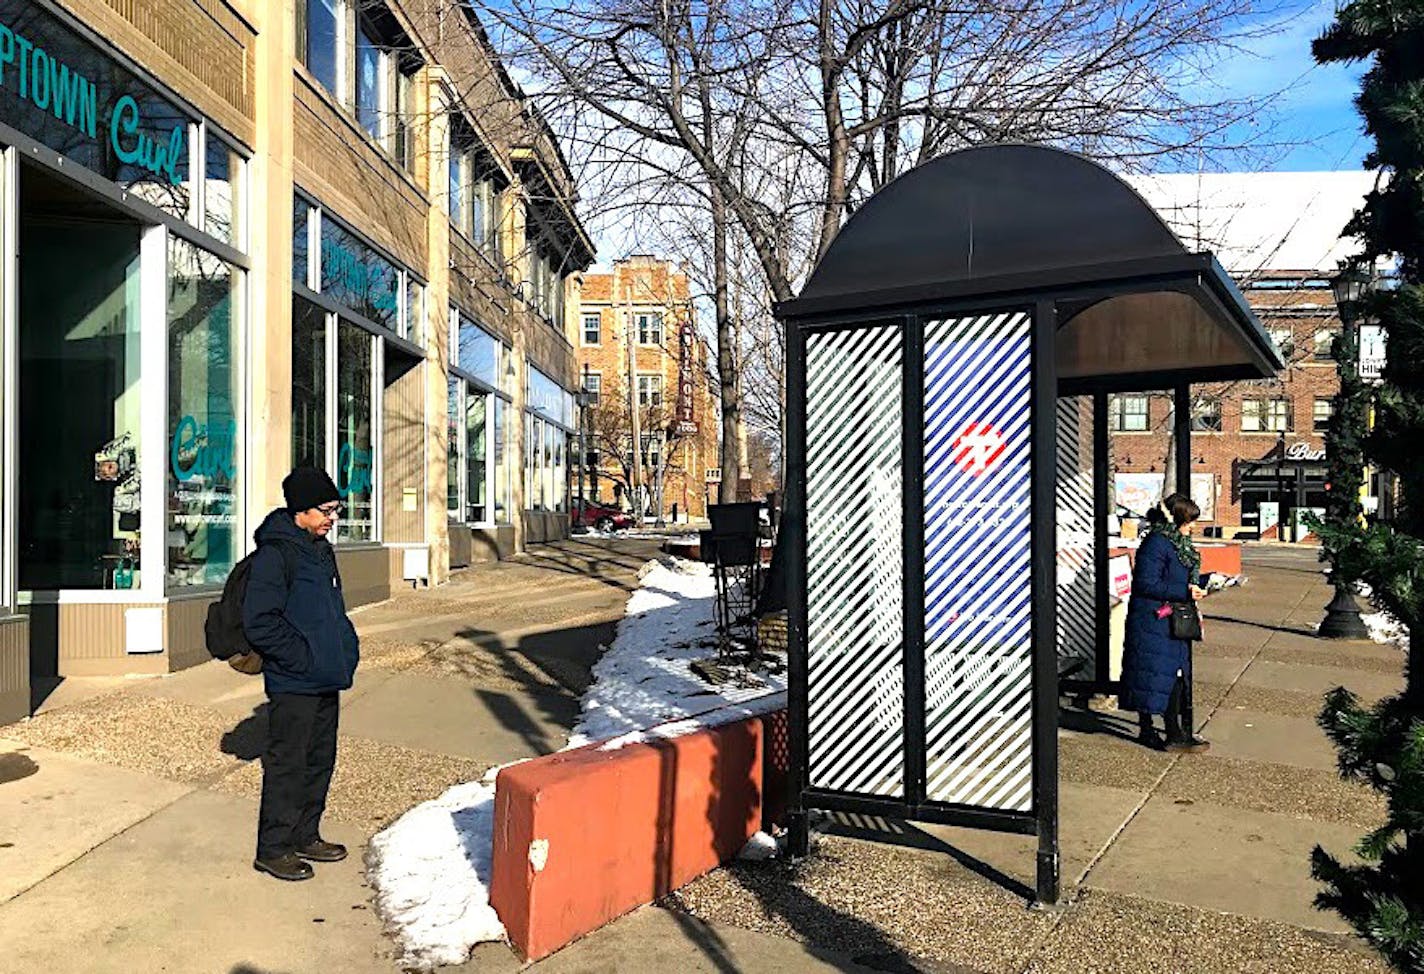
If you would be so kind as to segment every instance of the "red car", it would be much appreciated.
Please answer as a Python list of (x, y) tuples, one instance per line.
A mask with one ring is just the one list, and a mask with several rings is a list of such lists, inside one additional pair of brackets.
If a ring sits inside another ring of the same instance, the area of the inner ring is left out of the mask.
[(581, 502), (574, 499), (572, 507), (572, 526), (577, 527), (593, 528), (605, 532), (617, 529), (624, 529), (632, 527), (634, 522), (631, 515), (614, 507), (594, 501)]

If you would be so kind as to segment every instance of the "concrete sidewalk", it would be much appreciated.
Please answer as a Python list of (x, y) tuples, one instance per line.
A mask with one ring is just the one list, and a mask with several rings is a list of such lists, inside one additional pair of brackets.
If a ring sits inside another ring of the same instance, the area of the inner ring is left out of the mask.
[[(660, 906), (626, 917), (536, 966), (549, 972), (858, 970), (993, 971), (1382, 971), (1328, 914), (1314, 912), (1306, 856), (1316, 841), (1342, 852), (1381, 815), (1374, 795), (1336, 779), (1331, 750), (1313, 720), (1322, 691), (1340, 682), (1372, 697), (1400, 684), (1402, 654), (1392, 647), (1326, 643), (1309, 634), (1329, 596), (1311, 551), (1283, 562), (1281, 551), (1248, 566), (1249, 586), (1214, 597), (1198, 665), (1197, 715), (1214, 746), (1210, 755), (1175, 758), (1135, 746), (1131, 714), (1066, 713), (1061, 739), (1064, 871), (1073, 904), (1058, 914), (1027, 912), (1023, 895), (1033, 864), (1032, 840), (950, 829), (901, 836), (912, 848), (829, 834), (808, 862), (739, 865), (712, 873)], [(250, 869), (265, 720), (260, 682), (213, 664), (148, 681), (67, 681), (34, 720), (0, 729), (0, 966), (2, 970), (240, 972), (393, 971), (392, 950), (373, 913), (357, 855), (302, 884), (275, 884)], [(365, 658), (356, 685), (343, 702), (341, 756), (332, 791), (328, 833), (355, 848), (410, 806), (502, 762), (561, 747), (602, 642), (609, 640), (652, 542), (574, 540), (514, 561), (470, 570), (444, 589), (409, 594), (357, 614)], [(521, 966), (505, 946), (485, 944), (461, 970), (516, 971)]]

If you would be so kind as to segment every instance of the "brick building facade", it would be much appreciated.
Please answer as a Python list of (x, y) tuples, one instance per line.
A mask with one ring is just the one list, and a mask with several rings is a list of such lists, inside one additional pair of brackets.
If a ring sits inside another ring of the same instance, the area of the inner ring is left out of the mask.
[[(642, 480), (648, 488), (648, 514), (657, 513), (656, 468), (665, 455), (661, 503), (664, 517), (705, 519), (710, 490), (714, 501), (719, 459), (719, 404), (708, 377), (708, 346), (697, 334), (686, 274), (667, 261), (648, 256), (634, 256), (615, 262), (611, 272), (583, 274), (576, 354), (581, 382), (593, 401), (585, 414), (590, 453), (597, 453), (596, 463), (585, 472), (587, 497), (631, 510), (627, 492), (635, 473), (632, 469), (630, 398), (637, 400), (643, 463)], [(631, 359), (635, 380), (631, 389), (628, 380)]]
[[(1226, 536), (1261, 533), (1268, 538), (1302, 536), (1292, 529), (1298, 509), (1323, 509), (1326, 484), (1324, 434), (1339, 382), (1332, 346), (1342, 327), (1329, 284), (1338, 260), (1351, 253), (1349, 241), (1339, 241), (1339, 232), (1372, 180), (1372, 173), (1268, 173), (1146, 178), (1138, 186), (1188, 246), (1214, 250), (1281, 351), (1286, 366), (1277, 379), (1193, 385), (1192, 494), (1202, 507), (1205, 527)], [(1111, 396), (1109, 407), (1110, 443), (1117, 503), (1139, 512), (1159, 497), (1169, 444), (1172, 405), (1169, 391), (1159, 395)]]

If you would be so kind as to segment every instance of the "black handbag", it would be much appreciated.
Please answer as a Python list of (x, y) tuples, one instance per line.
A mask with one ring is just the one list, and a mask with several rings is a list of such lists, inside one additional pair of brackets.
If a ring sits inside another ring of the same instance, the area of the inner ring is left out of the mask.
[(1201, 639), (1203, 634), (1199, 610), (1194, 602), (1170, 602), (1171, 613), (1169, 619), (1169, 630), (1172, 638), (1182, 640), (1196, 641)]

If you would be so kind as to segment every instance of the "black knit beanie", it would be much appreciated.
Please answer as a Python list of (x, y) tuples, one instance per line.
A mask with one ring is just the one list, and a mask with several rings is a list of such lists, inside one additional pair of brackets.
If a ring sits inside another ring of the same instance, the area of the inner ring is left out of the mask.
[(334, 483), (325, 471), (312, 467), (297, 467), (283, 480), (282, 487), (288, 510), (294, 514), (314, 508), (326, 503), (339, 500), (340, 495)]

